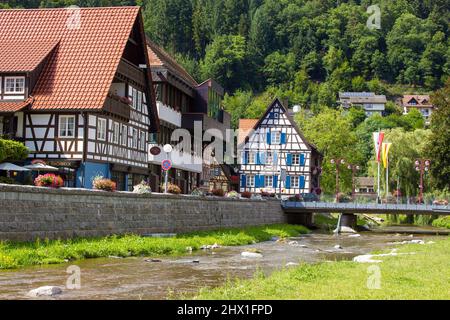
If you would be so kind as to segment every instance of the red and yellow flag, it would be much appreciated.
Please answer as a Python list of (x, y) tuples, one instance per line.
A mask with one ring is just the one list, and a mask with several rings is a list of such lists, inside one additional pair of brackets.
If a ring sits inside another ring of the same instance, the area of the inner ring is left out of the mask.
[(389, 151), (391, 147), (392, 143), (382, 143), (382, 159), (384, 168), (387, 168), (389, 161)]

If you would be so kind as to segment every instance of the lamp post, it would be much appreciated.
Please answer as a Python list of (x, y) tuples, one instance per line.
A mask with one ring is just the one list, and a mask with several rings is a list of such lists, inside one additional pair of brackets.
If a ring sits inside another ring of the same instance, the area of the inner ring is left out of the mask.
[(425, 172), (428, 172), (429, 168), (430, 168), (431, 162), (429, 159), (416, 159), (415, 164), (415, 168), (420, 174), (419, 197), (418, 201), (420, 202), (418, 203), (423, 203), (423, 177)]
[(353, 200), (355, 196), (355, 178), (356, 172), (360, 170), (360, 166), (359, 165), (349, 164), (348, 167), (348, 169), (352, 170), (352, 196)]
[(338, 196), (339, 192), (339, 165), (342, 164), (342, 165), (345, 164), (345, 159), (341, 158), (337, 158), (335, 159), (331, 159), (330, 162), (331, 164), (335, 164), (336, 168), (336, 202), (339, 202)]
[[(166, 156), (167, 160), (169, 158), (169, 154), (172, 152), (173, 148), (170, 144), (167, 144), (163, 146), (164, 153), (165, 152), (166, 152)], [(168, 185), (168, 171), (170, 170), (165, 170), (165, 176), (164, 193), (167, 193)]]

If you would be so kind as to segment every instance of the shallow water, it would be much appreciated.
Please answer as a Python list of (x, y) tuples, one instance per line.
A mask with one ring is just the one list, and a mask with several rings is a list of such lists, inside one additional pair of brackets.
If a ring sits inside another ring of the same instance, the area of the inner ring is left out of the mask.
[[(338, 236), (320, 233), (314, 233), (283, 241), (273, 241), (238, 247), (226, 247), (209, 251), (195, 252), (188, 256), (159, 258), (161, 262), (146, 262), (147, 257), (136, 257), (120, 259), (113, 258), (90, 259), (57, 265), (28, 267), (20, 269), (0, 272), (0, 299), (29, 299), (26, 295), (29, 290), (46, 285), (55, 285), (63, 288), (63, 294), (46, 299), (165, 299), (170, 292), (178, 293), (195, 292), (200, 288), (206, 286), (219, 286), (229, 277), (249, 278), (258, 268), (267, 274), (276, 269), (284, 267), (288, 263), (310, 263), (329, 260), (348, 260), (358, 255), (385, 248), (394, 247), (393, 242), (415, 239), (431, 240), (434, 236), (422, 235), (400, 235), (365, 232), (360, 237)], [(68, 276), (66, 270), (69, 265), (78, 265), (81, 270), (81, 289), (70, 290), (65, 287)], [(257, 249), (263, 253), (263, 258), (243, 258), (240, 253), (250, 248)], [(334, 245), (340, 245), (343, 249), (335, 249)], [(192, 262), (198, 259), (198, 263)]]

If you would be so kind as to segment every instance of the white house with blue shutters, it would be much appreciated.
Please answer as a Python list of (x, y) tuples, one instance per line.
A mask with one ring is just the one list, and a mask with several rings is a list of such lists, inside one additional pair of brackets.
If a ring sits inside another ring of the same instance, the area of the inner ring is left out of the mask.
[(238, 149), (241, 155), (240, 176), (240, 192), (247, 191), (258, 194), (264, 192), (285, 195), (292, 195), (315, 192), (320, 188), (319, 182), (320, 168), (322, 156), (314, 146), (306, 140), (286, 108), (279, 99), (275, 99), (269, 106), (264, 115), (259, 119), (240, 119), (240, 135)]

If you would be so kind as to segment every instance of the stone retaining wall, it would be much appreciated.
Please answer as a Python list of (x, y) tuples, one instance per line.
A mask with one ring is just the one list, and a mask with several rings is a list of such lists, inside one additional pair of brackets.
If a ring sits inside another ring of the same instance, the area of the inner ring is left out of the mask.
[(278, 200), (237, 200), (213, 197), (174, 196), (161, 194), (141, 195), (123, 192), (112, 193), (80, 189), (52, 189), (28, 186), (15, 186), (0, 184), (0, 240), (29, 241), (38, 238), (45, 239), (84, 237), (95, 237), (116, 234), (133, 233), (137, 234), (162, 233), (177, 233), (226, 227), (239, 227), (278, 223), (283, 223), (287, 221)]

